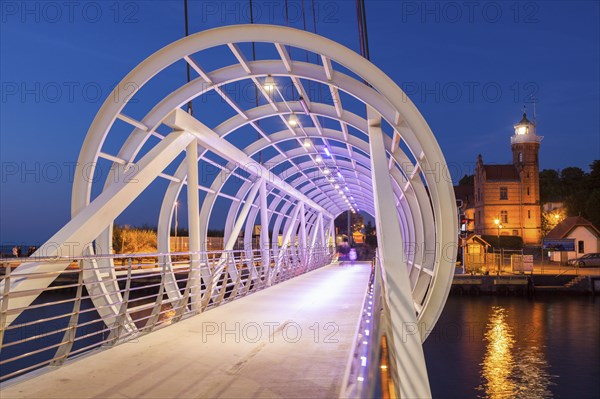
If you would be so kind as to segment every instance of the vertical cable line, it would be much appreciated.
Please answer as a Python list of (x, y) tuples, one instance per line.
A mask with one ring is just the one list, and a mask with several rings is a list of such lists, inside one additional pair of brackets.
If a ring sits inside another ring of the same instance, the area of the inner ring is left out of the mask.
[[(285, 23), (289, 28), (289, 5), (288, 0), (285, 0)], [(286, 46), (289, 56), (291, 61), (293, 61), (293, 54), (292, 56), (293, 47), (289, 46)], [(291, 94), (292, 100), (295, 96), (295, 87), (292, 81), (291, 90)]]
[[(188, 5), (188, 1), (184, 0), (184, 9), (185, 37), (189, 37), (189, 26)], [(188, 84), (191, 80), (191, 73), (190, 68), (191, 68), (189, 63), (186, 63), (187, 75), (187, 82)], [(193, 112), (192, 101), (190, 100), (187, 105), (187, 112), (191, 115), (193, 115)]]
[[(253, 1), (249, 0), (250, 14), (250, 24), (254, 24)], [(258, 88), (254, 84), (255, 98), (255, 105), (258, 109), (259, 101), (259, 97)], [(252, 60), (256, 62), (256, 49), (255, 42), (251, 42), (252, 54)], [(262, 164), (262, 150), (260, 150), (258, 154), (258, 160), (259, 164)], [(261, 139), (261, 134), (257, 131), (257, 141)], [(260, 125), (260, 120), (258, 120), (256, 124)]]
[(359, 42), (361, 55), (368, 60), (370, 60), (370, 56), (368, 40), (367, 22), (366, 15), (365, 0), (356, 0), (356, 8), (358, 24)]
[[(313, 27), (313, 33), (317, 34), (317, 21), (315, 9), (315, 0), (311, 0), (312, 5)], [(321, 103), (323, 102), (322, 95), (322, 90), (323, 86), (322, 84), (318, 84), (318, 89), (319, 87), (318, 94), (319, 102)], [(315, 54), (316, 64), (321, 65), (322, 65), (321, 59), (320, 58), (318, 54)], [(324, 125), (324, 121), (325, 121), (324, 117), (318, 117), (316, 118), (320, 120), (322, 125)]]

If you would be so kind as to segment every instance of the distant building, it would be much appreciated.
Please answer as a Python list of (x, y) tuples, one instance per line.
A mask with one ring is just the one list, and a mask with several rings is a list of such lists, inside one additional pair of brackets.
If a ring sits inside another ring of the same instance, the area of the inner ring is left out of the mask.
[(551, 252), (550, 260), (564, 262), (568, 259), (576, 258), (584, 255), (588, 253), (596, 253), (600, 252), (600, 231), (588, 220), (580, 216), (568, 217), (559, 223), (549, 232), (545, 238), (551, 240), (574, 239), (575, 251), (563, 252)]
[(522, 237), (524, 245), (539, 245), (541, 241), (541, 216), (539, 182), (539, 163), (538, 154), (542, 137), (536, 135), (536, 126), (523, 114), (522, 120), (514, 126), (515, 132), (511, 139), (512, 155), (512, 164), (488, 165), (484, 164), (482, 155), (478, 156), (474, 180), (474, 233), (482, 235), (512, 235)]

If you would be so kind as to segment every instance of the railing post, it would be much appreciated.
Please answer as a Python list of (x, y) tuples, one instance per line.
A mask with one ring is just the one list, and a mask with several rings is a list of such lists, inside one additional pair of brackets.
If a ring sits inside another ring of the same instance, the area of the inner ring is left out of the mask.
[(78, 281), (76, 296), (71, 316), (69, 320), (68, 326), (64, 333), (62, 341), (55, 354), (50, 366), (60, 366), (65, 362), (70, 352), (75, 340), (78, 323), (83, 287), (83, 260), (79, 260)]
[(153, 331), (160, 317), (164, 294), (165, 290), (165, 280), (166, 265), (161, 266), (161, 278), (159, 290), (153, 307), (151, 315), (148, 319), (143, 329), (149, 332)]
[[(176, 322), (180, 320), (187, 309), (188, 305), (188, 301), (190, 297), (190, 294), (193, 282), (193, 277), (195, 273), (199, 274), (200, 270), (194, 273), (194, 263), (190, 255), (189, 270), (188, 275), (184, 292), (180, 300), (176, 304), (175, 315), (173, 318), (173, 322)], [(194, 305), (190, 307), (194, 310)], [(192, 296), (192, 302), (194, 299)]]
[(10, 291), (11, 275), (11, 268), (10, 263), (7, 262), (5, 269), (4, 283), (2, 295), (2, 300), (0, 304), (0, 350), (2, 349), (3, 343), (3, 339), (6, 323), (6, 315), (8, 308), (9, 295)]
[[(107, 344), (112, 345), (116, 344), (118, 340), (121, 336), (127, 316), (127, 310), (129, 302), (130, 291), (131, 287), (132, 265), (132, 259), (128, 257), (128, 267), (126, 280), (125, 285), (124, 292), (122, 296), (122, 302), (119, 311), (119, 313), (115, 321), (115, 328), (111, 331), (111, 335), (108, 340)], [(118, 280), (117, 283), (118, 286)]]
[(221, 304), (224, 298), (226, 291), (229, 273), (230, 263), (231, 261), (232, 251), (227, 251), (225, 254), (225, 259), (224, 266), (220, 269), (221, 275), (219, 279), (221, 282), (221, 286), (215, 303), (217, 306)]

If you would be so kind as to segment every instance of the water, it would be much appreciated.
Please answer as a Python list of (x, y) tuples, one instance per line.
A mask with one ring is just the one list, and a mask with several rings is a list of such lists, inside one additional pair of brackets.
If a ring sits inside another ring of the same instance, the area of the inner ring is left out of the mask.
[(572, 398), (600, 398), (600, 300), (582, 297), (557, 296), (529, 299), (518, 297), (465, 297), (451, 296), (436, 326), (424, 346), (432, 390), (434, 398)]

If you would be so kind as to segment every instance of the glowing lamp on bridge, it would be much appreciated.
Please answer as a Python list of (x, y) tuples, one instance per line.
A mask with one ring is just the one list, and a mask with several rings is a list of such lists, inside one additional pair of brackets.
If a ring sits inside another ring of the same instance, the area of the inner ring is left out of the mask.
[(275, 90), (276, 86), (275, 82), (272, 76), (270, 75), (268, 75), (265, 79), (263, 86), (264, 89), (270, 94)]
[(297, 126), (299, 122), (297, 116), (295, 114), (291, 114), (288, 120), (288, 123), (293, 127)]

